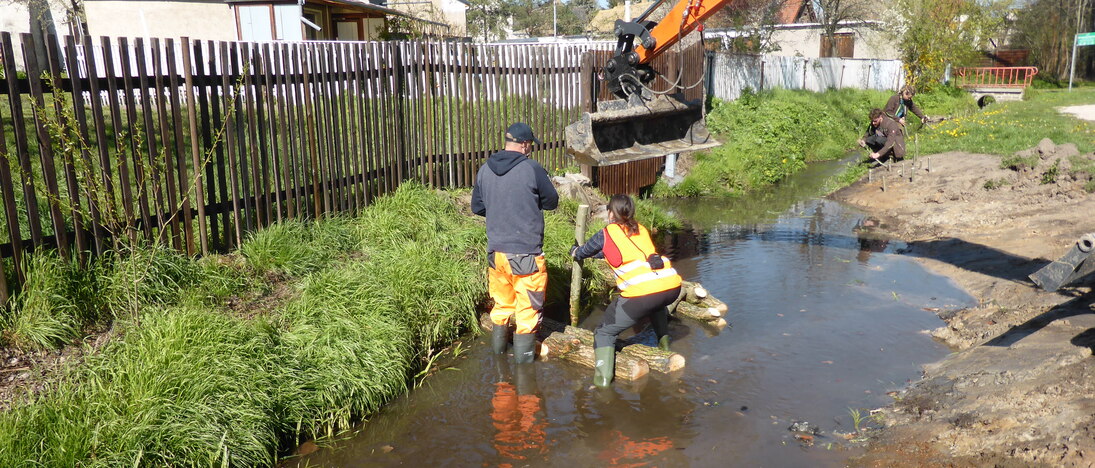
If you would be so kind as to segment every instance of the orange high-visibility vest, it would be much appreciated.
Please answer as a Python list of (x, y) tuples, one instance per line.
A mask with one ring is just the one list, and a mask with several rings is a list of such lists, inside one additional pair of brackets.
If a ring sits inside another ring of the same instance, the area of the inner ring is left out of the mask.
[(605, 242), (603, 252), (616, 277), (617, 286), (623, 297), (637, 297), (664, 291), (681, 286), (682, 280), (675, 270), (668, 258), (662, 257), (664, 268), (657, 270), (653, 270), (647, 260), (650, 255), (656, 252), (647, 229), (639, 224), (637, 235), (627, 236), (622, 226), (614, 223), (604, 229)]

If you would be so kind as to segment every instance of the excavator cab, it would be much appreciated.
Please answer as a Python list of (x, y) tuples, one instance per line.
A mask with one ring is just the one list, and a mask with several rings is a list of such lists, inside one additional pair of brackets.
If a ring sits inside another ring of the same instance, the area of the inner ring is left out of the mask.
[[(707, 0), (708, 6), (704, 5), (705, 0), (679, 0), (660, 23), (645, 20), (663, 3), (658, 1), (635, 21), (616, 20), (614, 31), (619, 41), (607, 61), (601, 51), (602, 65), (593, 73), (583, 74), (581, 86), (591, 94), (592, 107), (575, 122), (566, 127), (567, 151), (583, 164), (606, 166), (683, 152), (710, 148), (722, 144), (712, 138), (705, 124), (704, 93), (686, 93), (689, 89), (703, 85), (703, 66), (698, 66), (686, 71), (682, 52), (678, 49), (679, 64), (657, 64), (654, 60), (698, 26), (706, 18), (731, 0)], [(669, 89), (657, 90), (651, 85), (657, 76), (667, 74), (662, 68), (675, 68), (675, 77), (667, 78)], [(602, 84), (612, 99), (597, 100)], [(691, 100), (685, 94), (693, 94)]]

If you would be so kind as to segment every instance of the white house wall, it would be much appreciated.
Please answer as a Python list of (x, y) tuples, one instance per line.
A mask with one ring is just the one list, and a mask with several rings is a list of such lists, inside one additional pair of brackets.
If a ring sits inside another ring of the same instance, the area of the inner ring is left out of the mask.
[[(779, 30), (773, 33), (772, 39), (781, 49), (771, 53), (775, 55), (790, 56), (799, 56), (813, 58), (820, 57), (821, 37), (821, 28), (804, 28), (800, 29)], [(837, 33), (854, 33), (854, 47), (853, 58), (876, 59), (899, 59), (899, 50), (879, 31), (868, 28), (858, 28), (856, 29), (840, 29)]]
[[(20, 34), (30, 33), (30, 13), (22, 4), (10, 1), (0, 0), (0, 31), (9, 32), (17, 39)], [(51, 12), (56, 33), (61, 36), (70, 34), (66, 10), (58, 4), (50, 2)], [(13, 47), (13, 55), (19, 70), (23, 70), (23, 55), (20, 47)]]
[(195, 39), (220, 40), (237, 40), (235, 17), (231, 7), (221, 1), (191, 1), (85, 0), (85, 10), (89, 33), (94, 36), (178, 38), (186, 36)]

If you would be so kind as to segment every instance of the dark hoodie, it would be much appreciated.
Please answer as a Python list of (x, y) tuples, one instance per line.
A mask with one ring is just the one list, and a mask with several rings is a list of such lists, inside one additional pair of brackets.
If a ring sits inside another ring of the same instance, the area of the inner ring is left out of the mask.
[(488, 244), (487, 251), (519, 254), (541, 254), (544, 235), (544, 221), (542, 210), (554, 210), (558, 205), (558, 195), (547, 174), (540, 164), (518, 152), (504, 150), (491, 155), (484, 166), (478, 172), (472, 194), (471, 207), (475, 214), (486, 217)]

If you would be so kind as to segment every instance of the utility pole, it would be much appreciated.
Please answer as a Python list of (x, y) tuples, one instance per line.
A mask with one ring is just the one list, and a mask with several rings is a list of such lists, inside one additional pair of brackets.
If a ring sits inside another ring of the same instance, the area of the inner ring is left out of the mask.
[(1076, 62), (1077, 49), (1080, 38), (1079, 37), (1082, 20), (1082, 7), (1085, 0), (1078, 0), (1077, 17), (1076, 34), (1074, 37), (1074, 41), (1070, 69), (1069, 92), (1071, 92), (1072, 88)]
[(558, 36), (557, 27), (557, 8), (558, 0), (553, 0), (553, 36), (556, 40)]

